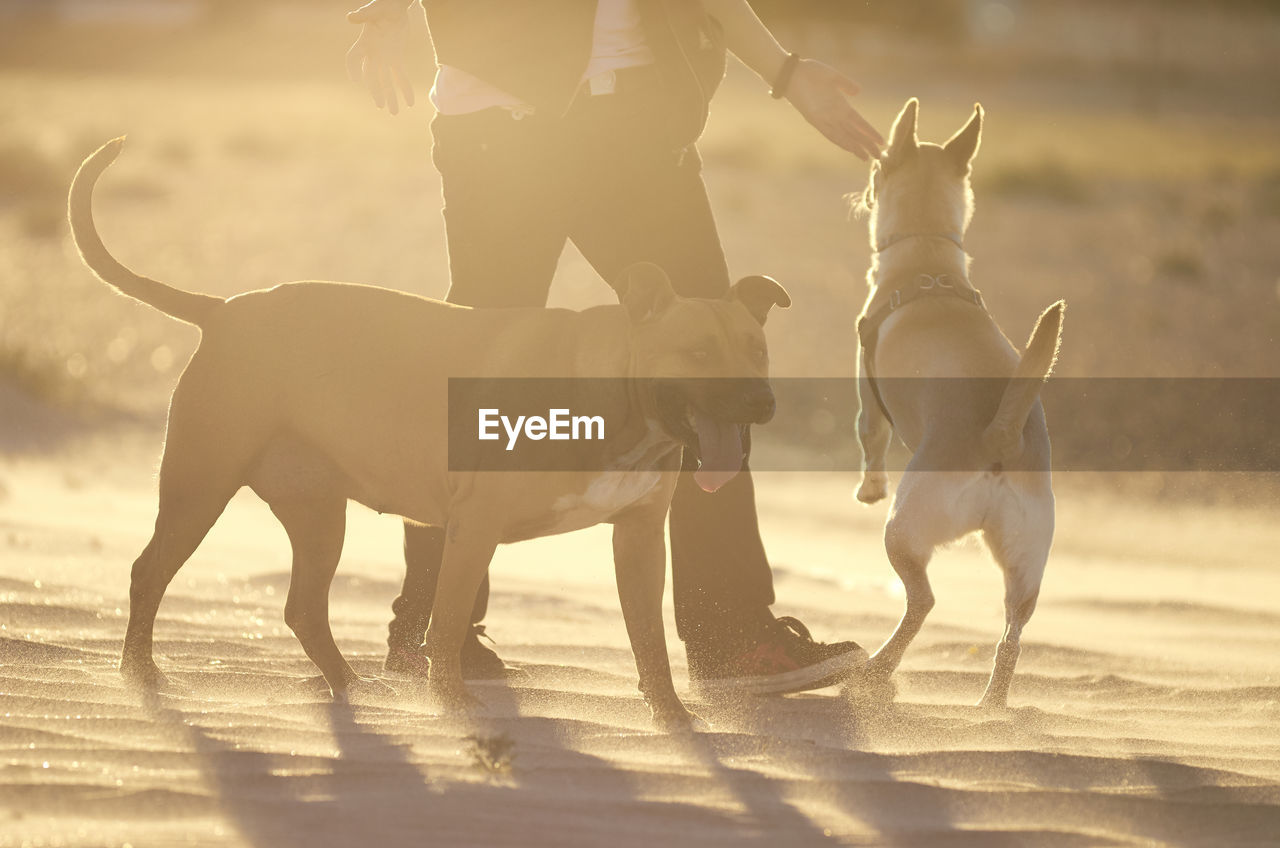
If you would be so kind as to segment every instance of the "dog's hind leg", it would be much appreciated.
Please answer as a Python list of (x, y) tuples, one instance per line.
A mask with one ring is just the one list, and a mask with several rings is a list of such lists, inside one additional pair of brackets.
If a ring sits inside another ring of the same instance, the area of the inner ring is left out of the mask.
[(130, 611), (120, 667), (122, 675), (132, 683), (155, 689), (167, 683), (153, 661), (153, 629), (160, 602), (171, 580), (202, 541), (240, 485), (238, 475), (251, 452), (247, 441), (230, 434), (217, 434), (185, 413), (175, 396), (159, 478), (159, 506), (153, 536), (132, 567), (130, 586)]
[(329, 591), (342, 551), (345, 532), (346, 498), (339, 492), (319, 492), (311, 494), (272, 499), (268, 504), (285, 529), (292, 547), (292, 573), (284, 614), (285, 622), (297, 637), (307, 655), (318, 667), (336, 698), (342, 698), (357, 677), (338, 649), (332, 635), (329, 618)]
[(244, 391), (235, 384), (220, 392), (226, 382), (198, 351), (180, 380), (171, 403), (165, 447), (159, 475), (159, 507), (153, 536), (131, 569), (130, 612), (121, 661), (121, 674), (130, 682), (153, 688), (166, 683), (153, 660), (153, 629), (160, 602), (172, 578), (192, 554), (243, 483), (248, 464), (261, 446), (263, 422), (236, 405)]
[(897, 512), (886, 527), (885, 545), (890, 563), (902, 582), (906, 596), (906, 609), (893, 634), (869, 659), (865, 672), (868, 678), (888, 678), (897, 668), (908, 646), (920, 630), (925, 619), (934, 606), (935, 600), (927, 575), (927, 567), (932, 555), (932, 546), (920, 545), (912, 538), (909, 528), (910, 520), (900, 520)]
[(903, 475), (885, 530), (885, 547), (890, 563), (902, 582), (906, 597), (906, 609), (892, 635), (870, 658), (865, 670), (866, 677), (886, 679), (896, 670), (908, 646), (920, 630), (935, 601), (926, 571), (935, 546), (947, 540), (939, 527), (947, 515), (945, 506), (939, 502), (939, 486), (932, 484), (927, 472), (908, 471)]
[(162, 477), (159, 509), (152, 538), (132, 566), (130, 586), (130, 612), (120, 666), (121, 673), (129, 683), (153, 690), (167, 686), (167, 681), (153, 660), (153, 630), (160, 602), (171, 580), (191, 555), (220, 515), (234, 490), (177, 491), (171, 486), (166, 486)]
[[(913, 470), (910, 465), (901, 480), (885, 530), (885, 545), (890, 563), (901, 580), (906, 594), (906, 609), (894, 633), (869, 659), (865, 674), (871, 678), (888, 678), (898, 666), (908, 646), (920, 630), (935, 601), (927, 573), (927, 567), (936, 548), (963, 535), (972, 520), (958, 505), (966, 501), (964, 487), (968, 485), (968, 476), (941, 472)], [(920, 463), (929, 468), (929, 459)]]
[(869, 504), (876, 503), (886, 496), (888, 489), (888, 477), (886, 471), (886, 459), (893, 432), (892, 425), (883, 412), (866, 371), (865, 351), (860, 351), (860, 375), (859, 384), (860, 410), (857, 423), (858, 435), (863, 455), (863, 477), (856, 494), (857, 500)]
[(1001, 511), (984, 529), (984, 538), (1003, 574), (1005, 587), (1005, 628), (1002, 639), (997, 645), (991, 677), (979, 705), (986, 708), (1002, 708), (1006, 706), (1014, 670), (1020, 654), (1020, 636), (1035, 609), (1052, 538), (1054, 517), (1052, 495), (1031, 501), (1019, 512)]
[(1015, 590), (1009, 583), (1009, 578), (1006, 573), (1005, 620), (1006, 624), (1002, 639), (997, 645), (992, 672), (985, 693), (977, 705), (984, 708), (1004, 708), (1007, 704), (1009, 691), (1015, 667), (1020, 654), (1020, 638), (1022, 630), (1034, 611), (1038, 596), (1038, 587), (1029, 593), (1020, 587)]

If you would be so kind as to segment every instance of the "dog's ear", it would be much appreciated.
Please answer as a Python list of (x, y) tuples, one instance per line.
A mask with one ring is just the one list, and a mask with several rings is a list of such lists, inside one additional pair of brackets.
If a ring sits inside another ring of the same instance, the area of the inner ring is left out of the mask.
[(972, 161), (978, 149), (980, 141), (983, 116), (983, 110), (980, 104), (975, 104), (973, 114), (968, 123), (944, 144), (944, 149), (946, 153), (963, 173), (968, 173)]
[(726, 298), (742, 303), (756, 320), (763, 326), (771, 308), (775, 306), (786, 308), (791, 306), (792, 300), (784, 287), (775, 280), (767, 276), (756, 275), (743, 278), (733, 285)]
[(895, 120), (890, 133), (890, 140), (885, 160), (889, 162), (897, 163), (915, 152), (918, 147), (917, 127), (919, 103), (917, 98), (912, 97), (908, 100)]
[(618, 294), (621, 304), (626, 307), (633, 322), (648, 320), (667, 309), (675, 301), (676, 296), (668, 276), (660, 266), (649, 262), (638, 262), (624, 269), (613, 286)]

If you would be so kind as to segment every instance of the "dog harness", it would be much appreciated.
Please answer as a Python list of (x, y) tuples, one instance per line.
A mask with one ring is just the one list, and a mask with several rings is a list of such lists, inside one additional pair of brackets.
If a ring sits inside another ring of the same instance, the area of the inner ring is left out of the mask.
[(930, 296), (950, 296), (959, 298), (986, 311), (981, 294), (964, 279), (945, 274), (936, 275), (918, 274), (908, 282), (888, 290), (887, 298), (879, 298), (882, 302), (859, 319), (857, 329), (863, 353), (863, 362), (872, 393), (882, 413), (892, 426), (893, 420), (881, 395), (874, 372), (874, 353), (881, 326), (896, 310), (920, 298)]

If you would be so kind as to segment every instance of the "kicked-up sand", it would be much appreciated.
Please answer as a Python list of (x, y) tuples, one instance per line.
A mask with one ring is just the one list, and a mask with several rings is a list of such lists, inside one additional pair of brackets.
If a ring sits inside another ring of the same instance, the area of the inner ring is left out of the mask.
[[(101, 451), (64, 463), (34, 457), (0, 466), (0, 846), (117, 846), (738, 845), (1274, 845), (1280, 837), (1280, 578), (1273, 564), (1280, 531), (1270, 516), (1240, 508), (1157, 505), (1059, 486), (1059, 529), (1037, 613), (1028, 628), (1008, 711), (977, 709), (1002, 618), (999, 574), (976, 543), (940, 552), (930, 569), (939, 603), (903, 663), (893, 704), (852, 701), (834, 688), (802, 695), (708, 703), (689, 694), (682, 647), (668, 618), (669, 646), (679, 689), (712, 729), (684, 739), (652, 731), (642, 703), (612, 581), (608, 528), (504, 547), (495, 560), (489, 626), (502, 656), (516, 669), (507, 682), (472, 684), (484, 707), (468, 718), (442, 717), (406, 680), (386, 676), (398, 698), (334, 705), (282, 618), (289, 563), (288, 543), (264, 504), (242, 492), (170, 587), (156, 626), (156, 659), (180, 691), (145, 699), (125, 687), (116, 668), (127, 616), (129, 566), (148, 537), (155, 510), (150, 466)], [(892, 630), (903, 599), (879, 542), (883, 511), (854, 504), (852, 475), (762, 475), (758, 482), (765, 536), (774, 562), (779, 614), (798, 614), (822, 639), (855, 638), (872, 649)], [(390, 603), (402, 572), (398, 521), (351, 507), (347, 547), (331, 594), (334, 635), (359, 672), (379, 676)]]

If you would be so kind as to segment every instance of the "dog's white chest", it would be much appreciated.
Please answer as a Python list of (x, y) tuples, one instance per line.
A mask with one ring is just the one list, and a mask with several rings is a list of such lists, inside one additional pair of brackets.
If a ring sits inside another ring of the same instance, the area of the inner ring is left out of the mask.
[(624, 454), (613, 459), (614, 468), (600, 471), (590, 478), (584, 490), (559, 496), (552, 504), (554, 527), (552, 533), (569, 532), (599, 523), (648, 496), (661, 481), (663, 471), (652, 467), (661, 453), (669, 450), (666, 439), (655, 422), (649, 422), (649, 434)]
[(611, 515), (645, 497), (659, 483), (661, 472), (654, 470), (613, 470), (601, 472), (591, 480), (584, 492), (561, 496), (552, 505), (561, 525), (589, 519), (594, 523)]

